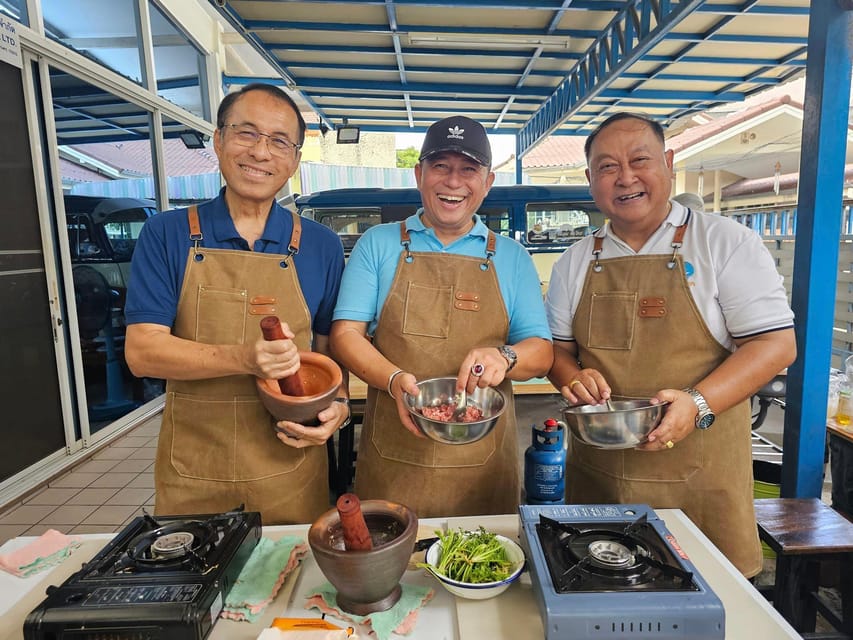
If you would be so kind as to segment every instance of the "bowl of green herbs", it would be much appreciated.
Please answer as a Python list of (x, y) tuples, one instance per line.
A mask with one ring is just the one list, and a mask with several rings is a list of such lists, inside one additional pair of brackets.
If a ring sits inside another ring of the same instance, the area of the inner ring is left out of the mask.
[(522, 549), (516, 542), (504, 536), (486, 531), (482, 526), (477, 531), (459, 531), (437, 532), (438, 540), (427, 549), (425, 563), (418, 563), (419, 567), (426, 568), (451, 593), (460, 597), (479, 600), (491, 598), (502, 593), (517, 579), (524, 569), (525, 557)]

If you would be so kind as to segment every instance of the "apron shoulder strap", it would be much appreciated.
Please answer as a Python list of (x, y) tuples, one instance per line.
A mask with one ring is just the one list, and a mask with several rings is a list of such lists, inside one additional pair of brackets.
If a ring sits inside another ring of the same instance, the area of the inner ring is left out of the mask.
[(290, 211), (293, 222), (293, 227), (288, 249), (290, 254), (294, 255), (299, 252), (301, 236), (301, 219), (299, 215), (293, 211)]
[(203, 239), (203, 235), (201, 231), (197, 205), (191, 205), (187, 211), (190, 235), (190, 239), (193, 243), (195, 248), (197, 248)]
[(495, 255), (496, 251), (496, 237), (495, 233), (491, 230), (489, 230), (486, 247), (487, 257), (491, 257)]

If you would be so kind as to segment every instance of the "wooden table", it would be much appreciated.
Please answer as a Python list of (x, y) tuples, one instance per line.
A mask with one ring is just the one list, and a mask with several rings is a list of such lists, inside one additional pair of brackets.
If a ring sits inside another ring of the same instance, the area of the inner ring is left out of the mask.
[[(435, 597), (421, 610), (413, 632), (406, 636), (392, 635), (393, 640), (543, 640), (545, 635), (528, 571), (499, 597), (481, 601), (456, 599), (423, 570), (408, 570), (402, 580), (408, 584), (429, 586), (435, 589)], [(664, 509), (657, 511), (683, 551), (721, 600), (725, 609), (725, 640), (802, 640), (789, 625), (681, 511)], [(83, 536), (83, 545), (59, 566), (26, 578), (19, 578), (0, 571), (0, 640), (23, 640), (22, 626), (25, 615), (42, 601), (48, 585), (61, 583), (106, 544), (112, 535), (90, 534)], [(275, 599), (254, 623), (219, 620), (207, 640), (254, 640), (275, 616), (320, 618), (319, 611), (304, 609), (307, 592), (326, 581), (310, 553), (303, 561), (300, 569), (288, 578)], [(424, 519), (419, 522), (420, 537), (430, 536), (435, 529), (475, 528), (481, 525), (490, 530), (518, 540), (519, 524), (516, 514), (507, 515)], [(309, 525), (264, 527), (264, 537), (274, 540), (284, 535), (305, 535)], [(8, 553), (34, 538), (15, 538), (2, 546), (1, 553)], [(344, 627), (348, 623), (330, 616), (330, 622)], [(366, 629), (359, 628), (359, 637), (366, 638)], [(615, 637), (601, 632), (597, 637)], [(627, 640), (628, 633), (618, 635)]]
[(832, 506), (851, 520), (853, 520), (853, 426), (843, 427), (831, 420), (827, 422), (828, 444), (830, 455), (830, 466), (832, 481)]
[[(773, 601), (774, 607), (800, 632), (814, 632), (816, 623), (816, 614), (819, 608), (822, 615), (838, 629), (848, 633), (853, 632), (853, 524), (816, 498), (800, 499), (771, 498), (755, 500), (755, 512), (760, 537), (777, 555)], [(842, 616), (840, 620), (826, 606), (818, 594), (821, 561), (840, 563), (840, 588), (842, 599)]]

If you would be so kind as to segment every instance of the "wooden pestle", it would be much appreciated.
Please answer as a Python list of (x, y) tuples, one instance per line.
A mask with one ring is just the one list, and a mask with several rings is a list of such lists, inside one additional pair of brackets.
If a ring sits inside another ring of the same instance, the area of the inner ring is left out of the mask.
[[(260, 325), (264, 339), (269, 341), (286, 339), (278, 316), (267, 316), (260, 321)], [(296, 396), (305, 396), (304, 385), (298, 371), (290, 376), (278, 380), (279, 388), (283, 395)]]
[(355, 494), (347, 493), (339, 497), (336, 504), (340, 519), (343, 533), (345, 550), (370, 550), (374, 547), (362, 512), (359, 498)]

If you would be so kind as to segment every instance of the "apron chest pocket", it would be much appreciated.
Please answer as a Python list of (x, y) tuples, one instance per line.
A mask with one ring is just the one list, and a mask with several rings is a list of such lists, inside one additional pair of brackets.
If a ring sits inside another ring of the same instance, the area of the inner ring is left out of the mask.
[(590, 310), (588, 322), (588, 339), (587, 343), (590, 348), (622, 350), (628, 350), (632, 348), (635, 324), (637, 316), (638, 295), (633, 292), (605, 292), (592, 294), (590, 302)]
[(453, 286), (431, 286), (413, 282), (408, 287), (406, 294), (402, 333), (413, 335), (446, 339), (449, 334), (451, 314), (453, 303)]
[(207, 285), (199, 285), (196, 297), (196, 340), (207, 344), (230, 343), (234, 342), (235, 337), (239, 337), (241, 343), (245, 341), (247, 316), (247, 292), (243, 289), (219, 288)]

